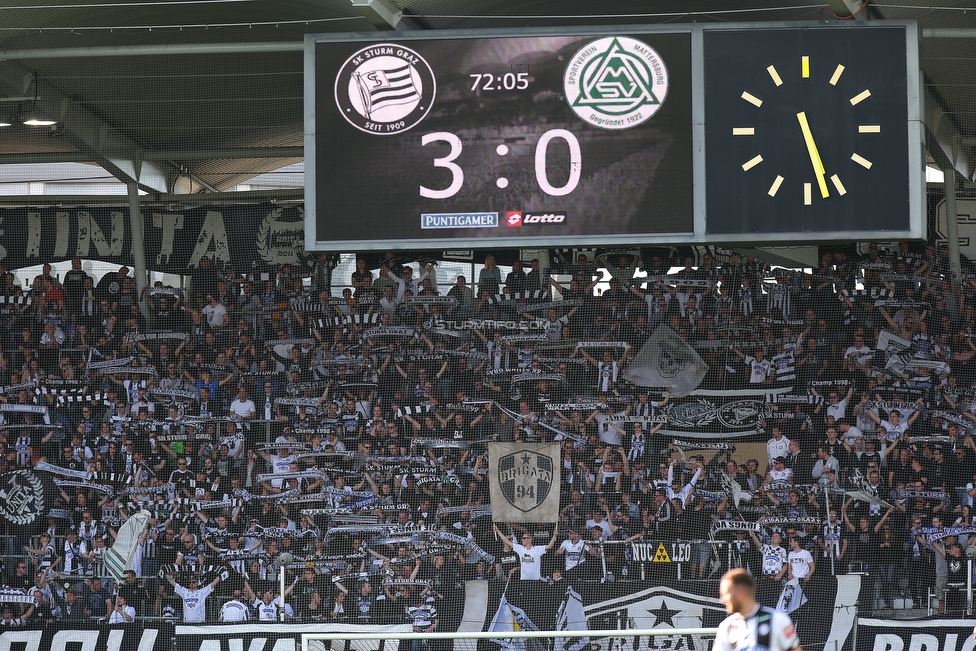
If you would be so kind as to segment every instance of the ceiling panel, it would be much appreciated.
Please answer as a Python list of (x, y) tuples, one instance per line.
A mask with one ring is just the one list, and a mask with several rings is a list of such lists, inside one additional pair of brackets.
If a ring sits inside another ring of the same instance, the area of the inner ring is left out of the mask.
[[(18, 60), (27, 72), (34, 72), (108, 127), (126, 134), (133, 148), (147, 152), (262, 147), (299, 147), (302, 143), (302, 56), (300, 52), (253, 54), (27, 58)], [(115, 0), (87, 0), (68, 6), (58, 0), (41, 0), (32, 7), (51, 5), (51, 9), (19, 9), (24, 3), (0, 0), (0, 51), (222, 43), (300, 42), (305, 33), (376, 30), (347, 0), (288, 1), (134, 2), (120, 6)], [(730, 3), (725, 0), (669, 1), (624, 0), (606, 3), (545, 0), (389, 0), (420, 25), (437, 28), (495, 28), (709, 21), (788, 21), (817, 19), (823, 13), (821, 5), (796, 3), (791, 5), (764, 0)], [(963, 137), (976, 139), (976, 39), (924, 39), (924, 68), (929, 84)], [(976, 27), (976, 13), (959, 0), (898, 0), (897, 4), (871, 4), (873, 15), (896, 19), (917, 19), (923, 27)], [(232, 187), (252, 176), (285, 165), (295, 159), (200, 160), (195, 157), (175, 162), (216, 189)], [(21, 126), (0, 130), (0, 161), (8, 154), (50, 154), (76, 151), (71, 139), (56, 130), (31, 130)], [(0, 85), (0, 98), (30, 94), (29, 77)], [(55, 114), (63, 107), (39, 96), (39, 109)], [(0, 116), (28, 106), (0, 102)]]

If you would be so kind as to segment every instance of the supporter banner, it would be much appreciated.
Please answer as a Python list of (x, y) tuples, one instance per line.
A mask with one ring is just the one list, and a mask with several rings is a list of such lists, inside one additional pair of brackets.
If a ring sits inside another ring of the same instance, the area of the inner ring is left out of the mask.
[(27, 540), (40, 529), (41, 525), (46, 523), (46, 514), (54, 506), (58, 491), (51, 476), (45, 473), (38, 473), (30, 469), (21, 469), (4, 473), (0, 477), (0, 518), (4, 522), (7, 533), (12, 533), (22, 540)]
[(3, 649), (22, 649), (26, 651), (76, 651), (80, 649), (87, 651), (171, 651), (174, 628), (172, 624), (162, 622), (143, 625), (107, 625), (83, 621), (72, 622), (70, 626), (66, 624), (52, 623), (47, 626), (29, 619), (26, 627), (5, 627), (0, 645)]
[[(658, 584), (649, 588), (645, 582), (618, 581), (614, 583), (564, 580), (552, 583), (528, 581), (490, 582), (468, 581), (465, 587), (466, 601), (460, 630), (506, 630), (507, 620), (514, 620), (523, 631), (528, 627), (547, 631), (610, 629), (649, 629), (660, 630), (717, 626), (728, 614), (719, 598), (719, 580), (679, 581), (671, 565), (661, 564), (662, 574), (653, 581)], [(856, 574), (835, 577), (825, 575), (816, 589), (808, 588), (809, 601), (792, 614), (802, 645), (806, 648), (842, 649), (853, 631), (860, 580)], [(608, 651), (625, 648), (631, 651), (711, 651), (713, 638), (703, 636), (664, 636), (659, 637), (621, 638), (590, 637), (587, 651)], [(454, 643), (454, 651), (470, 651), (469, 641), (460, 639)], [(889, 649), (867, 647), (855, 651), (902, 651), (901, 647)], [(958, 648), (931, 646), (931, 650)], [(862, 639), (862, 627), (858, 632), (858, 640)], [(553, 564), (563, 564), (562, 557)]]
[(559, 469), (560, 443), (531, 444), (511, 443), (492, 443), (488, 445), (490, 470), (493, 475), (490, 485), (490, 500), (494, 520), (501, 522), (556, 522), (558, 518), (559, 500)]
[[(278, 207), (267, 203), (190, 209), (176, 212), (145, 208), (143, 215), (147, 266), (152, 270), (179, 273), (197, 267), (201, 258), (209, 254), (214, 260), (214, 269), (223, 269), (223, 264), (232, 263), (238, 270), (252, 270), (252, 263), (263, 266), (303, 262), (293, 247), (304, 243), (304, 206)], [(68, 208), (53, 207), (49, 208), (21, 208), (0, 210), (0, 228), (3, 232), (3, 242), (0, 246), (0, 262), (9, 269), (42, 263), (68, 260), (74, 257), (98, 259), (119, 264), (132, 264), (132, 231), (127, 207), (96, 207)]]
[(962, 619), (940, 619), (927, 621), (917, 620), (886, 620), (870, 618), (859, 618), (855, 651), (919, 651), (923, 649), (930, 651), (972, 651), (976, 642), (973, 638), (973, 621)]
[(666, 416), (668, 422), (658, 434), (671, 438), (688, 439), (725, 439), (752, 436), (764, 433), (763, 423), (775, 413), (772, 408), (762, 397), (734, 396), (724, 399), (718, 396), (704, 396), (696, 395), (671, 401), (658, 412)]
[[(239, 651), (243, 649), (254, 651), (302, 651), (301, 640), (303, 634), (354, 633), (390, 633), (390, 638), (379, 640), (366, 640), (350, 642), (347, 648), (344, 642), (331, 647), (336, 650), (347, 649), (351, 651), (396, 651), (401, 646), (394, 634), (412, 632), (411, 624), (387, 625), (362, 625), (327, 623), (298, 624), (290, 622), (286, 625), (272, 623), (264, 624), (199, 625), (180, 625), (175, 627), (176, 636), (172, 651)], [(308, 651), (327, 651), (328, 645), (311, 643)]]

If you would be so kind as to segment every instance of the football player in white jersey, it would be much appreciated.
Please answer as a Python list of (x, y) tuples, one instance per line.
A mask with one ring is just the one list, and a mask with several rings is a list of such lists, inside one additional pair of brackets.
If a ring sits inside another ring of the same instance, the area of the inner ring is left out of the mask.
[(712, 651), (802, 651), (793, 623), (788, 615), (760, 605), (755, 601), (755, 583), (753, 577), (742, 568), (730, 570), (723, 576), (720, 586), (720, 597), (730, 615), (719, 625)]

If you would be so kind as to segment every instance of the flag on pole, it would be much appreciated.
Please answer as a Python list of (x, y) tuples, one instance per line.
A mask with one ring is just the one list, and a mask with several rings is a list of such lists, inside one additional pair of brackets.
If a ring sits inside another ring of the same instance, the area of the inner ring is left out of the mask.
[(116, 539), (111, 548), (106, 550), (103, 563), (115, 579), (121, 581), (125, 572), (131, 569), (143, 533), (148, 527), (151, 516), (150, 512), (146, 510), (141, 510), (130, 517), (120, 528)]
[[(565, 596), (557, 612), (556, 631), (586, 631), (588, 627), (581, 596), (570, 586), (566, 591)], [(590, 637), (572, 638), (562, 638), (556, 637), (553, 651), (582, 651), (590, 642)]]
[(797, 609), (808, 601), (797, 578), (793, 578), (785, 584), (777, 604), (776, 610), (787, 613), (790, 613)]
[[(522, 609), (511, 605), (503, 592), (500, 599), (498, 608), (489, 626), (489, 632), (501, 632), (538, 631), (539, 629)], [(545, 647), (542, 639), (511, 638), (494, 638), (490, 640), (501, 646), (504, 651), (544, 651)]]

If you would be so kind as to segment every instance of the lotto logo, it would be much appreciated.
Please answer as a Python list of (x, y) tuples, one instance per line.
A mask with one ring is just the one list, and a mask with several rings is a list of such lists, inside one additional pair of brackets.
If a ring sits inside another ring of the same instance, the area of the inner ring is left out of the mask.
[(522, 220), (524, 224), (553, 223), (563, 223), (566, 219), (566, 215), (559, 213), (525, 213)]
[(524, 225), (535, 224), (551, 224), (564, 223), (567, 218), (566, 213), (537, 213), (521, 211), (508, 211), (506, 214), (506, 224), (510, 227), (520, 227)]

